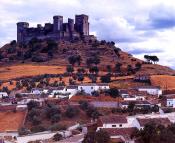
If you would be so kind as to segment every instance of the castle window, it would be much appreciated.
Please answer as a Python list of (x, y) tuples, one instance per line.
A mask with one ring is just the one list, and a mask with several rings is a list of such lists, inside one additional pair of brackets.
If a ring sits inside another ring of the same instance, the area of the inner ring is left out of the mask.
[(112, 125), (112, 127), (116, 127), (116, 125)]
[(119, 127), (122, 127), (122, 124), (120, 124)]

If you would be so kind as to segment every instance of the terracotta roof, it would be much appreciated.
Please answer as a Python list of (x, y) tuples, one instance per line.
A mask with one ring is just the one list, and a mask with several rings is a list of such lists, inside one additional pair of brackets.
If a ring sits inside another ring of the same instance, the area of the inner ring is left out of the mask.
[(134, 127), (130, 128), (105, 128), (101, 129), (109, 133), (110, 136), (123, 136), (124, 138), (129, 137), (133, 134), (132, 133), (137, 129)]
[(167, 126), (171, 124), (170, 120), (167, 118), (137, 118), (138, 121), (141, 127), (142, 127), (151, 122), (158, 123), (162, 125)]
[(114, 116), (104, 116), (100, 117), (101, 122), (104, 123), (113, 123), (117, 124), (120, 123), (127, 123), (127, 120), (126, 116), (112, 115)]

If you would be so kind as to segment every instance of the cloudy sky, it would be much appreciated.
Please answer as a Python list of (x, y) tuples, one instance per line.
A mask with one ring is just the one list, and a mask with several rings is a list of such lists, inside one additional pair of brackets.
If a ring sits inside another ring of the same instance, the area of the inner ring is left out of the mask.
[(81, 14), (83, 13), (89, 15), (90, 27), (90, 32), (96, 35), (99, 39), (103, 39), (111, 41), (115, 41), (117, 46), (121, 48), (122, 50), (127, 51), (137, 57), (142, 58), (144, 54), (157, 55), (160, 59), (160, 64), (166, 65), (175, 68), (175, 62), (174, 58), (175, 50), (175, 1), (173, 0), (0, 0), (0, 46), (16, 38), (16, 23), (19, 21), (26, 21), (30, 23), (30, 26), (34, 26), (38, 23), (52, 22), (52, 15), (63, 15), (65, 23), (68, 17), (73, 18), (75, 14)]

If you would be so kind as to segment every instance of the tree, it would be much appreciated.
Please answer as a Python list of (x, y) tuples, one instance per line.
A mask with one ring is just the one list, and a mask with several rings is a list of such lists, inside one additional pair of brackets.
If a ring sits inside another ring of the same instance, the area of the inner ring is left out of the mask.
[(150, 56), (148, 55), (144, 55), (144, 59), (148, 62), (150, 63)]
[(69, 65), (68, 65), (66, 69), (68, 73), (72, 73), (71, 74), (75, 71), (74, 70), (73, 66)]
[(135, 103), (134, 102), (130, 102), (128, 106), (128, 109), (131, 113), (133, 111), (135, 107)]
[(67, 58), (69, 59), (68, 60), (71, 65), (72, 65), (73, 67), (76, 62), (76, 57), (75, 56), (71, 56)]
[(171, 129), (171, 124), (169, 127), (165, 127), (165, 126), (158, 124), (160, 123), (151, 122), (147, 124), (144, 127), (144, 129), (139, 131), (134, 134), (134, 137), (137, 137), (139, 140), (139, 142), (148, 143), (170, 143), (174, 142), (175, 138), (175, 135)]
[(115, 66), (115, 72), (119, 72), (120, 73), (121, 72), (121, 68), (122, 64), (121, 63), (117, 63)]
[(56, 114), (51, 117), (51, 121), (52, 123), (56, 123), (56, 122), (60, 121), (61, 117), (61, 115), (60, 114)]
[(101, 76), (100, 81), (101, 79), (101, 82), (105, 83), (109, 83), (111, 80), (111, 75), (109, 74), (105, 74), (107, 75)]
[(88, 116), (94, 119), (94, 120), (98, 118), (100, 114), (99, 113), (97, 109), (91, 106), (90, 105), (86, 111), (87, 116)]
[(156, 56), (151, 56), (151, 59), (155, 65), (156, 62), (159, 62), (159, 58)]
[(77, 75), (78, 81), (79, 81), (83, 82), (84, 78), (84, 75), (80, 73), (78, 74)]
[(107, 132), (103, 130), (98, 130), (100, 131), (97, 131), (95, 135), (95, 139), (96, 143), (108, 143), (110, 141), (110, 137), (108, 133), (109, 132)]
[(87, 133), (83, 141), (83, 143), (108, 143), (110, 141), (110, 137), (108, 133), (106, 131), (100, 130), (96, 132), (92, 132), (92, 131)]
[(57, 133), (53, 136), (53, 140), (55, 141), (59, 141), (63, 139), (61, 138), (63, 138), (61, 134)]
[(48, 104), (46, 108), (45, 107), (47, 117), (50, 119), (55, 115), (57, 114), (61, 114), (61, 110), (57, 107), (55, 105), (49, 104)]
[(35, 115), (32, 120), (32, 124), (34, 125), (38, 125), (41, 124), (41, 119), (37, 116)]
[(108, 89), (106, 92), (113, 98), (119, 97), (119, 93), (118, 89), (114, 88), (110, 88), (112, 89)]
[(31, 100), (27, 105), (28, 106), (28, 110), (32, 110), (31, 109), (39, 107), (39, 102)]
[(96, 143), (95, 140), (95, 132), (88, 132), (85, 136), (83, 142), (84, 143)]
[(112, 69), (110, 65), (107, 65), (106, 68), (109, 74), (110, 73), (112, 72)]
[(70, 106), (68, 106), (66, 110), (65, 114), (68, 118), (72, 118), (76, 116), (79, 112), (79, 110), (74, 107)]
[(78, 73), (85, 73), (85, 69), (83, 68), (78, 68), (77, 72), (78, 70)]
[(137, 71), (141, 69), (142, 65), (140, 62), (137, 62), (135, 65)]
[(87, 110), (89, 106), (89, 103), (86, 101), (80, 101), (79, 104), (80, 104), (80, 108), (83, 110)]
[(89, 68), (89, 72), (92, 73), (98, 74), (99, 70), (97, 66), (92, 66)]
[(90, 74), (89, 77), (90, 78), (92, 83), (96, 83), (97, 79), (97, 76), (93, 74)]

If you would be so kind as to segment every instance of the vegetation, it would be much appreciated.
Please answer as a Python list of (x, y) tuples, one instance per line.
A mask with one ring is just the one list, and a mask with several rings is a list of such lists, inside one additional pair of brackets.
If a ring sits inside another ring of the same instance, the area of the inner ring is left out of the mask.
[(156, 123), (152, 122), (150, 123), (146, 125), (145, 125), (144, 129), (136, 132), (133, 136), (137, 138), (140, 141), (138, 142), (147, 143), (170, 143), (174, 142), (175, 138), (175, 124), (169, 125), (171, 126), (166, 127), (162, 125), (159, 125), (159, 123)]
[(108, 133), (102, 130), (100, 130), (96, 132), (88, 132), (83, 141), (83, 143), (108, 143), (110, 141), (110, 137)]
[(159, 62), (159, 58), (156, 56), (144, 55), (144, 57), (147, 61), (147, 62), (151, 63), (149, 62), (153, 62), (155, 64), (157, 62)]

